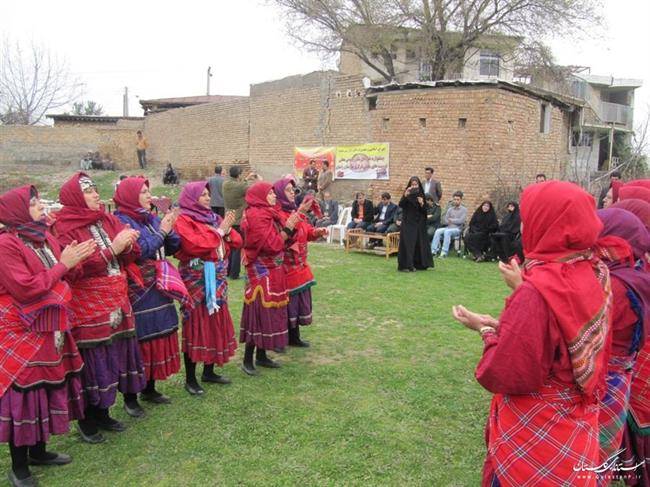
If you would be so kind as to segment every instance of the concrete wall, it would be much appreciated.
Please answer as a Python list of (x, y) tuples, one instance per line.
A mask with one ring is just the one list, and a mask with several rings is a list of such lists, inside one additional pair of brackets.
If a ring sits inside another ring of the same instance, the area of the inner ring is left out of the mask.
[(80, 159), (89, 151), (109, 154), (119, 169), (134, 169), (137, 165), (137, 159), (135, 145), (135, 132), (130, 128), (81, 126), (44, 127), (40, 126), (0, 126), (0, 165), (23, 166), (28, 168), (40, 165), (55, 166), (70, 166), (78, 169)]

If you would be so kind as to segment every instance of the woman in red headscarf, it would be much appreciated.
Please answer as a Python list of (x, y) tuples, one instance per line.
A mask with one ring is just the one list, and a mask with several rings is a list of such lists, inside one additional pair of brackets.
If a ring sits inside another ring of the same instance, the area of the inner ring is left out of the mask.
[(144, 286), (132, 279), (129, 282), (129, 294), (135, 317), (137, 335), (142, 356), (147, 384), (140, 397), (144, 400), (156, 404), (169, 404), (170, 399), (156, 390), (154, 382), (166, 379), (180, 370), (180, 355), (178, 341), (178, 317), (174, 301), (187, 302), (189, 298), (187, 291), (175, 267), (166, 259), (166, 255), (172, 255), (180, 249), (180, 238), (172, 229), (178, 213), (170, 212), (161, 219), (151, 213), (151, 197), (148, 180), (141, 177), (130, 177), (121, 181), (117, 187), (113, 199), (117, 206), (115, 214), (122, 222), (139, 232), (138, 242), (141, 252), (137, 262)]
[(620, 190), (623, 186), (624, 182), (617, 180), (611, 182), (610, 187), (607, 192), (602, 202), (602, 207), (607, 208), (618, 201), (620, 197)]
[(300, 339), (300, 327), (310, 325), (312, 321), (312, 302), (311, 287), (317, 284), (307, 261), (308, 249), (308, 242), (316, 240), (327, 233), (327, 228), (314, 228), (309, 222), (306, 214), (310, 211), (319, 211), (320, 207), (315, 202), (314, 195), (308, 194), (298, 209), (294, 201), (295, 182), (290, 178), (285, 178), (274, 183), (273, 187), (277, 201), (277, 209), (281, 217), (286, 221), (292, 213), (297, 211), (299, 218), (296, 224), (293, 235), (285, 247), (284, 260), (284, 266), (289, 297), (288, 311), (288, 345), (298, 347), (309, 347), (309, 343)]
[(240, 342), (246, 344), (242, 370), (249, 375), (258, 375), (255, 365), (271, 368), (278, 368), (280, 364), (267, 357), (266, 350), (284, 348), (287, 344), (288, 333), (287, 328), (288, 317), (287, 312), (288, 296), (285, 271), (283, 265), (286, 241), (293, 236), (299, 217), (297, 213), (293, 213), (285, 220), (276, 209), (277, 198), (272, 185), (266, 182), (257, 182), (247, 190), (245, 198), (248, 205), (244, 212), (242, 226), (246, 237), (244, 247), (244, 263), (246, 267), (248, 278), (244, 292), (244, 302), (240, 330)]
[[(650, 329), (650, 274), (636, 268), (635, 261), (643, 256), (650, 248), (650, 235), (641, 221), (628, 211), (611, 206), (597, 212), (605, 227), (597, 244), (597, 253), (609, 268), (611, 276), (613, 300), (612, 331), (612, 343), (606, 379), (607, 388), (606, 393), (600, 400), (599, 422), (600, 426), (600, 464), (609, 463), (611, 467), (617, 465), (611, 459), (617, 457), (627, 419), (633, 368), (639, 352), (646, 342)], [(601, 473), (598, 485), (608, 485), (612, 479), (618, 478), (620, 472), (608, 469)]]
[(650, 203), (650, 187), (644, 183), (649, 180), (636, 180), (628, 183), (621, 187), (619, 191), (620, 200), (635, 199), (640, 199), (649, 203)]
[[(109, 408), (114, 404), (117, 391), (133, 396), (142, 390), (145, 384), (143, 367), (135, 330), (135, 322), (128, 294), (127, 274), (138, 275), (134, 262), (141, 252), (137, 242), (138, 232), (125, 226), (115, 217), (105, 212), (94, 183), (86, 174), (80, 172), (71, 177), (61, 188), (59, 198), (64, 207), (57, 215), (54, 231), (60, 243), (66, 245), (75, 241), (93, 240), (97, 245), (95, 252), (82, 263), (81, 270), (71, 279), (73, 313), (72, 332), (85, 364), (82, 379), (86, 407), (84, 419), (78, 422), (79, 430), (83, 441), (96, 444), (105, 440), (97, 428), (109, 431), (124, 431), (125, 425), (109, 416)], [(136, 400), (127, 404), (125, 395), (125, 410), (130, 414), (139, 407)]]
[(191, 302), (183, 305), (183, 348), (186, 377), (185, 389), (192, 395), (202, 395), (204, 391), (197, 381), (195, 371), (197, 362), (203, 362), (202, 382), (229, 384), (229, 378), (214, 373), (214, 364), (221, 368), (235, 354), (237, 343), (227, 300), (227, 278), (228, 257), (231, 250), (242, 248), (242, 237), (231, 227), (235, 220), (234, 212), (228, 211), (223, 219), (211, 210), (209, 186), (205, 181), (186, 183), (179, 198), (180, 215), (173, 226), (181, 239), (181, 249), (176, 255), (180, 262), (179, 270), (191, 297)]
[(632, 213), (639, 218), (646, 227), (646, 228), (650, 230), (650, 203), (647, 202), (640, 199), (632, 198), (629, 199), (621, 200), (610, 207), (613, 208), (618, 208), (626, 210)]
[(596, 214), (593, 197), (574, 184), (556, 181), (526, 187), (521, 199), (522, 239), (526, 261), (522, 272), (514, 260), (509, 264), (499, 264), (506, 282), (513, 290), (499, 319), (474, 313), (461, 306), (455, 306), (453, 312), (455, 318), (469, 328), (480, 332), (484, 343), (483, 355), (476, 370), (476, 378), (483, 387), (494, 394), (486, 432), (488, 450), (483, 475), (483, 486), (596, 485), (596, 476), (591, 470), (599, 465), (598, 416), (598, 399), (603, 391), (607, 360), (606, 347), (610, 331), (611, 293), (608, 268), (592, 252), (603, 226)]
[(68, 308), (71, 297), (70, 287), (61, 279), (78, 264), (94, 252), (95, 242), (72, 243), (61, 252), (59, 244), (48, 232), (43, 206), (40, 202), (36, 188), (32, 186), (24, 186), (0, 195), (0, 223), (5, 226), (0, 230), (0, 260), (3, 266), (0, 275), (0, 442), (9, 443), (12, 463), (9, 479), (12, 485), (35, 485), (28, 467), (29, 463), (41, 465), (61, 465), (71, 462), (70, 456), (45, 451), (50, 434), (63, 434), (69, 430), (69, 420), (83, 418), (83, 402), (79, 376), (83, 363), (70, 332)]

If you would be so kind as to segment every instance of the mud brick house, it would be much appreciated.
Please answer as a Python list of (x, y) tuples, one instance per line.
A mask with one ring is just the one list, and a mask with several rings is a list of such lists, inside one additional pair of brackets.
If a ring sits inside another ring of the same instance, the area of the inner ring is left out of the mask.
[(514, 188), (528, 184), (538, 172), (544, 172), (550, 177), (563, 177), (569, 155), (572, 120), (580, 106), (570, 99), (500, 80), (426, 82), (393, 84), (366, 88), (360, 75), (343, 75), (335, 71), (323, 71), (252, 85), (249, 97), (208, 103), (151, 114), (145, 117), (144, 130), (150, 142), (150, 160), (161, 165), (171, 162), (186, 174), (209, 176), (214, 164), (246, 164), (270, 180), (292, 171), (293, 147), (350, 145), (374, 142), (390, 142), (390, 181), (340, 181), (335, 184), (335, 196), (347, 201), (355, 190), (365, 190), (377, 199), (380, 192), (387, 190), (397, 197), (411, 175), (422, 175), (425, 166), (433, 166), (447, 196), (456, 190), (464, 190), (469, 205), (489, 194), (498, 186), (509, 185)]

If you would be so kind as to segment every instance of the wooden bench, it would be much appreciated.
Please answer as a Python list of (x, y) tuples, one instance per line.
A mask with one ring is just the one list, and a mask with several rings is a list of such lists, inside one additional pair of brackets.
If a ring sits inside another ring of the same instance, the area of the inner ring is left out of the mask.
[[(348, 252), (351, 250), (373, 253), (380, 255), (385, 255), (387, 260), (390, 255), (398, 252), (400, 235), (399, 232), (387, 233), (371, 233), (365, 232), (361, 229), (351, 229), (346, 231), (346, 236), (345, 251)], [(372, 240), (379, 240), (383, 243), (373, 248), (367, 248), (367, 244)]]

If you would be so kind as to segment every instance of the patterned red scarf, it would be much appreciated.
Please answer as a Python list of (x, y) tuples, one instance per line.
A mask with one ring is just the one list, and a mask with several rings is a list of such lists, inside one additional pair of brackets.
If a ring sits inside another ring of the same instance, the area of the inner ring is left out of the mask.
[(0, 221), (5, 227), (0, 232), (8, 232), (13, 233), (24, 239), (41, 245), (45, 240), (48, 227), (45, 220), (34, 221), (31, 216), (29, 211), (31, 198), (38, 198), (38, 192), (34, 186), (26, 185), (9, 191), (0, 196)]

